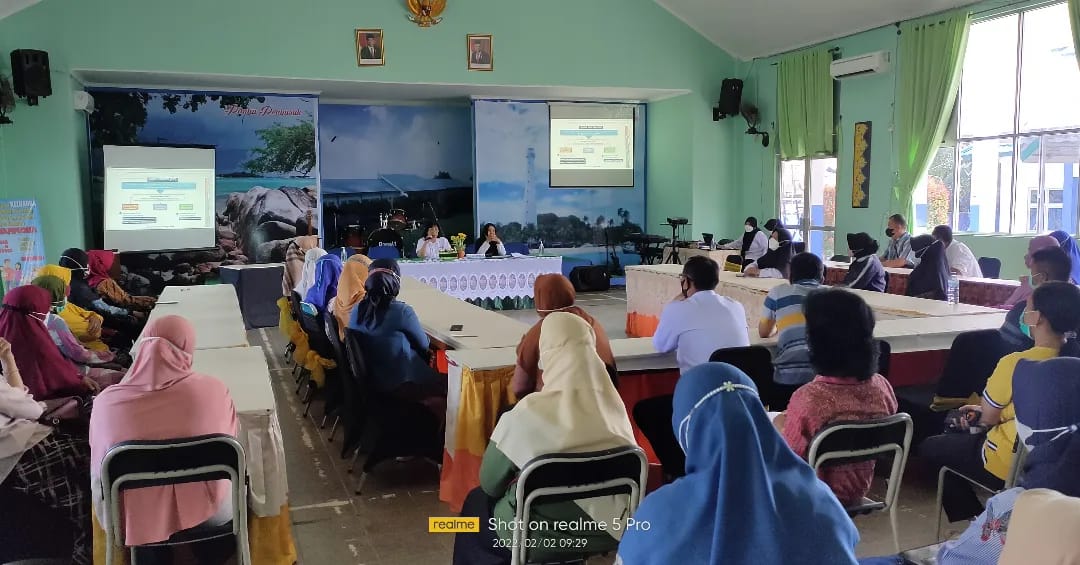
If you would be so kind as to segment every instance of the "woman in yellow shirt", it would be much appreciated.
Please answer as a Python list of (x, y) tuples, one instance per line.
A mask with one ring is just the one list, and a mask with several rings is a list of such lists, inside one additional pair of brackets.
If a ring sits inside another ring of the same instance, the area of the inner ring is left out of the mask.
[[(69, 302), (59, 315), (67, 324), (71, 331), (86, 348), (96, 351), (108, 351), (109, 347), (101, 340), (103, 319), (100, 315), (81, 308)], [(70, 269), (54, 265), (47, 265), (38, 270), (38, 276), (53, 275), (64, 281), (65, 285), (70, 285), (71, 277)]]
[[(1042, 361), (1059, 356), (1080, 357), (1080, 347), (1075, 340), (1068, 340), (1067, 335), (1080, 329), (1080, 288), (1067, 282), (1050, 282), (1039, 285), (1029, 297), (1021, 322), (1021, 329), (1034, 340), (1034, 347), (1008, 355), (1001, 359), (983, 391), (981, 405), (962, 406), (961, 433), (944, 434), (928, 438), (920, 447), (920, 454), (931, 463), (936, 473), (941, 467), (948, 467), (994, 489), (1002, 488), (1011, 468), (1016, 434), (1015, 410), (1012, 403), (1015, 369), (1020, 360)], [(950, 474), (944, 486), (943, 505), (950, 522), (964, 520), (980, 514), (983, 510), (970, 484)], [(968, 424), (984, 428), (987, 432), (978, 432), (968, 428)], [(1035, 386), (1037, 383), (1018, 383), (1018, 386)]]

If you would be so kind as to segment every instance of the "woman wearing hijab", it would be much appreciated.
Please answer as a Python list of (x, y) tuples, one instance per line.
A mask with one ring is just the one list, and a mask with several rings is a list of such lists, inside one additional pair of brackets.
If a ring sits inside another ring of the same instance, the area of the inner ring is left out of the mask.
[(339, 255), (326, 254), (319, 258), (315, 266), (315, 275), (313, 284), (304, 297), (304, 302), (315, 306), (319, 312), (325, 311), (337, 293), (338, 284), (343, 268), (343, 263)]
[(3, 308), (0, 312), (0, 338), (6, 339), (10, 344), (24, 383), (31, 394), (38, 400), (47, 400), (66, 396), (81, 395), (97, 392), (101, 388), (98, 382), (82, 373), (79, 368), (65, 357), (53, 342), (44, 324), (50, 309), (50, 292), (36, 286), (26, 285), (10, 291), (3, 299)]
[(706, 363), (682, 374), (674, 393), (673, 429), (686, 456), (686, 475), (647, 496), (633, 518), (637, 523), (650, 525), (649, 529), (628, 529), (620, 544), (617, 562), (623, 565), (653, 565), (743, 563), (819, 565), (854, 564), (858, 531), (827, 485), (816, 478), (813, 469), (789, 448), (767, 416), (752, 381), (745, 374), (728, 364)]
[[(161, 440), (213, 434), (236, 435), (238, 429), (235, 408), (227, 387), (220, 380), (193, 371), (192, 362), (195, 349), (195, 332), (190, 322), (178, 316), (166, 316), (148, 323), (139, 341), (134, 363), (123, 382), (106, 390), (96, 398), (90, 422), (91, 482), (96, 501), (100, 501), (100, 481), (102, 461), (109, 449), (119, 443), (135, 440)], [(122, 495), (123, 526), (127, 545), (140, 545), (164, 541), (177, 532), (203, 524), (220, 525), (231, 519), (230, 490), (229, 481), (215, 481), (127, 490)], [(108, 511), (98, 503), (95, 512), (100, 523), (106, 525)]]
[[(603, 362), (597, 354), (594, 332), (582, 318), (565, 312), (555, 312), (543, 319), (539, 347), (545, 378), (545, 388), (524, 398), (499, 419), (484, 455), (480, 471), (480, 487), (472, 491), (463, 503), (462, 516), (480, 517), (481, 531), (475, 534), (457, 534), (454, 551), (454, 565), (490, 565), (510, 563), (509, 543), (513, 534), (508, 528), (492, 528), (489, 521), (494, 518), (503, 524), (513, 523), (515, 512), (516, 481), (525, 465), (536, 457), (550, 454), (590, 452), (635, 445), (634, 435), (623, 402), (612, 384)], [(539, 503), (533, 506), (532, 520), (549, 522), (581, 520), (595, 525), (603, 521), (607, 527), (586, 531), (552, 529), (530, 532), (530, 541), (536, 540), (536, 548), (554, 548), (547, 551), (528, 551), (529, 559), (554, 561), (583, 554), (615, 550), (622, 532), (615, 521), (625, 521), (628, 510), (625, 496), (610, 495), (577, 501)]]
[(60, 278), (51, 276), (38, 276), (30, 283), (34, 286), (41, 288), (49, 292), (52, 300), (50, 310), (46, 315), (45, 325), (51, 338), (63, 355), (78, 367), (84, 376), (92, 376), (98, 383), (106, 379), (111, 383), (118, 382), (123, 375), (122, 371), (114, 372), (99, 366), (116, 362), (116, 355), (110, 351), (96, 351), (86, 348), (72, 333), (60, 314), (67, 307), (66, 294), (66, 286)]
[(316, 264), (319, 259), (327, 255), (326, 251), (320, 248), (313, 248), (305, 252), (303, 265), (300, 278), (297, 281), (292, 290), (299, 295), (301, 300), (305, 299), (308, 292), (315, 283), (316, 268)]
[(723, 249), (740, 249), (739, 256), (728, 257), (727, 262), (740, 263), (740, 269), (762, 257), (768, 250), (768, 244), (769, 236), (758, 228), (758, 220), (754, 217), (747, 217), (744, 224), (744, 233), (742, 237), (718, 248)]
[(788, 278), (790, 263), (793, 254), (792, 237), (789, 231), (777, 222), (768, 243), (769, 251), (759, 259), (746, 267), (745, 272), (746, 276), (766, 278)]
[(69, 296), (70, 302), (84, 309), (95, 312), (103, 317), (103, 325), (107, 328), (114, 330), (119, 334), (121, 340), (127, 343), (131, 343), (141, 330), (141, 323), (146, 317), (146, 313), (109, 305), (91, 288), (86, 278), (89, 272), (89, 260), (86, 252), (76, 248), (69, 248), (62, 254), (59, 264), (71, 270), (71, 276)]
[[(58, 314), (66, 323), (73, 334), (89, 349), (102, 352), (109, 351), (109, 346), (102, 340), (103, 334), (103, 317), (98, 314), (81, 308), (67, 301), (65, 308)], [(65, 299), (70, 292), (71, 270), (57, 265), (47, 265), (38, 270), (38, 276), (55, 276), (65, 283)]]
[(907, 292), (907, 296), (937, 300), (945, 300), (947, 287), (950, 273), (944, 250), (943, 244), (939, 241), (934, 241), (931, 235), (922, 235), (911, 238), (911, 248), (918, 262), (909, 277)]
[(349, 328), (363, 334), (362, 347), (367, 366), (381, 368), (372, 372), (374, 384), (381, 391), (417, 401), (430, 397), (446, 395), (446, 380), (429, 365), (430, 342), (414, 310), (407, 304), (396, 299), (400, 291), (400, 274), (396, 261), (388, 260), (391, 266), (371, 268), (365, 284), (366, 295), (355, 307), (349, 321)]
[(148, 311), (156, 304), (156, 298), (148, 296), (132, 296), (125, 291), (117, 281), (120, 275), (120, 264), (114, 252), (105, 250), (91, 250), (88, 254), (88, 261), (89, 275), (86, 281), (92, 289), (108, 303), (131, 310)]
[(511, 389), (518, 399), (543, 388), (542, 372), (538, 367), (540, 356), (539, 344), (542, 325), (545, 318), (550, 314), (556, 312), (566, 312), (578, 316), (591, 326), (596, 338), (596, 352), (604, 362), (610, 377), (615, 383), (617, 373), (614, 358), (608, 338), (601, 324), (582, 309), (574, 305), (576, 294), (571, 282), (561, 274), (545, 274), (536, 278), (534, 290), (536, 310), (541, 319), (524, 335), (517, 348), (517, 360), (511, 384)]
[(1010, 524), (1009, 534), (998, 565), (1028, 565), (1034, 563), (1042, 563), (1060, 565), (1080, 565), (1080, 539), (1075, 535), (1080, 529), (1080, 499), (1045, 489), (1026, 491), (1018, 497)]
[(1071, 237), (1066, 231), (1058, 230), (1048, 234), (1059, 242), (1060, 247), (1065, 251), (1070, 258), (1072, 263), (1072, 268), (1071, 275), (1073, 283), (1080, 283), (1080, 247), (1078, 247), (1076, 240)]
[(340, 340), (344, 340), (353, 308), (363, 299), (366, 293), (364, 286), (371, 268), (386, 268), (390, 262), (389, 260), (378, 260), (374, 261), (362, 254), (353, 254), (344, 264), (331, 310), (337, 320)]
[(303, 268), (305, 261), (305, 254), (310, 250), (317, 248), (318, 244), (318, 240), (316, 236), (298, 236), (293, 239), (286, 248), (286, 255), (284, 267), (282, 286), (283, 296), (288, 297), (301, 279)]
[[(37, 422), (44, 414), (44, 404), (37, 401), (24, 384), (11, 344), (0, 337), (0, 368), (3, 374), (0, 378), (0, 488), (24, 494), (57, 511), (68, 520), (67, 529), (56, 523), (56, 528), (70, 530), (75, 539), (70, 562), (80, 565), (89, 565), (92, 561), (92, 538), (89, 518), (91, 496), (85, 480), (89, 469), (90, 449), (85, 440)], [(55, 532), (49, 532), (49, 538), (60, 539)], [(19, 535), (36, 535), (33, 531)]]
[(879, 292), (886, 292), (886, 272), (876, 254), (879, 248), (878, 243), (867, 233), (862, 232), (847, 235), (848, 246), (852, 259), (842, 285), (852, 289)]
[[(1051, 248), (1059, 248), (1060, 245), (1056, 239), (1048, 235), (1034, 237), (1029, 241), (1028, 250), (1024, 257), (1026, 268), (1032, 269), (1033, 265), (1033, 258), (1034, 254), (1044, 249)], [(1007, 310), (1022, 302), (1024, 302), (1033, 290), (1032, 281), (1031, 276), (1020, 276), (1020, 285), (998, 308)]]
[(500, 256), (505, 256), (507, 253), (504, 245), (497, 234), (495, 225), (491, 223), (487, 223), (483, 227), (481, 231), (482, 236), (476, 240), (477, 254), (483, 255), (487, 257)]

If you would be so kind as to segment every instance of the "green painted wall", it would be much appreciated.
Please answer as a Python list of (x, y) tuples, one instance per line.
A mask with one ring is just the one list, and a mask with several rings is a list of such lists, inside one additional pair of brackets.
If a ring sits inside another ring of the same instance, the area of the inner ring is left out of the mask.
[[(420, 29), (406, 19), (403, 1), (319, 0), (303, 4), (289, 0), (191, 0), (182, 6), (135, 0), (46, 0), (0, 22), (0, 53), (16, 48), (45, 49), (51, 54), (55, 95), (36, 108), (20, 107), (0, 142), (0, 194), (38, 195), (49, 218), (79, 218), (70, 224), (47, 222), (48, 240), (78, 245), (84, 239), (82, 217), (69, 209), (83, 192), (85, 134), (69, 104), (73, 68), (414, 83), (638, 87), (688, 90), (692, 93), (651, 106), (648, 133), (651, 148), (672, 159), (648, 158), (648, 226), (653, 232), (666, 215), (691, 216), (695, 232), (729, 230), (725, 211), (709, 209), (719, 207), (734, 175), (733, 155), (725, 144), (732, 126), (710, 122), (710, 107), (719, 94), (719, 82), (733, 71), (734, 60), (650, 0), (548, 0), (528, 3), (499, 0), (462, 0), (451, 2), (443, 23), (431, 29)], [(355, 63), (354, 28), (385, 29), (387, 66), (359, 69)], [(494, 33), (495, 72), (468, 72), (465, 67), (465, 33)], [(356, 98), (364, 98), (363, 84), (357, 84)], [(646, 48), (648, 44), (665, 46), (663, 50)]]
[[(894, 26), (887, 26), (815, 46), (819, 48), (839, 47), (844, 58), (881, 50), (889, 52), (892, 62), (890, 70), (883, 74), (846, 79), (840, 82), (838, 91), (839, 125), (837, 141), (838, 170), (837, 175), (837, 253), (844, 253), (844, 238), (847, 233), (867, 231), (885, 245), (884, 229), (887, 217), (894, 212), (895, 199), (892, 190), (896, 177), (896, 155), (893, 136), (895, 103), (903, 93), (896, 86), (896, 55), (898, 37)], [(773, 218), (777, 213), (777, 142), (765, 151), (751, 136), (734, 137), (736, 170), (733, 182), (739, 197), (740, 206), (749, 214)], [(761, 106), (764, 124), (775, 134), (777, 87), (777, 56), (739, 64), (735, 74), (747, 76), (743, 99)], [(1022, 236), (964, 235), (959, 238), (968, 244), (976, 255), (997, 257), (1003, 260), (1002, 277), (1015, 277), (1025, 272), (1023, 260), (1028, 238)], [(862, 121), (871, 121), (873, 126), (869, 208), (853, 209), (850, 204), (853, 172), (853, 125)], [(990, 13), (1000, 6), (1017, 8), (1016, 3), (1005, 0), (989, 0), (972, 7), (975, 12)]]

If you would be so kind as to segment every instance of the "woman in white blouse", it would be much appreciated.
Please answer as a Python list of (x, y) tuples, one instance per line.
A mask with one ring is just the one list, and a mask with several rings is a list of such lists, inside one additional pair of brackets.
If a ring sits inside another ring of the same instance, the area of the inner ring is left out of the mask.
[(430, 222), (425, 229), (425, 237), (418, 241), (416, 249), (416, 253), (418, 257), (426, 259), (439, 259), (439, 252), (451, 251), (452, 247), (446, 238), (440, 236), (440, 225), (436, 222)]
[(508, 255), (503, 243), (499, 238), (497, 234), (495, 225), (491, 223), (486, 223), (481, 230), (481, 236), (477, 241), (477, 248), (476, 253), (487, 257)]

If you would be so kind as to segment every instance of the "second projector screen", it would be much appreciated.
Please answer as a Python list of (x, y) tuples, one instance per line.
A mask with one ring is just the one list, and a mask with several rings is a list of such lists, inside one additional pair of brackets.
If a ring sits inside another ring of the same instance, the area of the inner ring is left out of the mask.
[(624, 187), (634, 187), (634, 131), (636, 106), (613, 104), (549, 104), (550, 130), (550, 187), (555, 188)]

